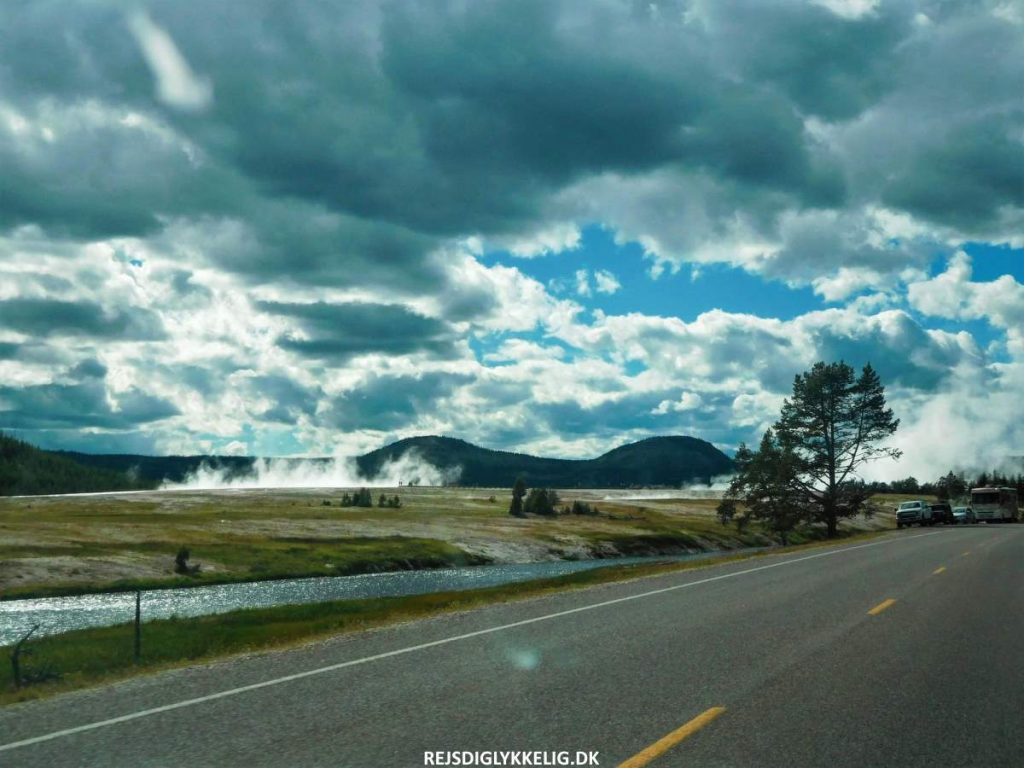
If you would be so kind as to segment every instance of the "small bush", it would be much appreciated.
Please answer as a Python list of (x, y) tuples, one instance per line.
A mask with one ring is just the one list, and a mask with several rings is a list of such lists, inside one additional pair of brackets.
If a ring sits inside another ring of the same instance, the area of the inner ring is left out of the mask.
[(575, 500), (568, 512), (573, 515), (594, 516), (600, 515), (597, 507), (585, 502)]
[(187, 547), (182, 546), (179, 550), (175, 558), (174, 572), (183, 575), (197, 575), (201, 569), (201, 564), (189, 565), (190, 552)]

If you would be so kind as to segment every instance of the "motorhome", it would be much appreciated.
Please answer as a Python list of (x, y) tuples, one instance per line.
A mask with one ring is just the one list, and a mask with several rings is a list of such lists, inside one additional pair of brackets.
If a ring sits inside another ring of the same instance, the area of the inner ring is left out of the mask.
[(983, 487), (971, 489), (971, 506), (978, 522), (1016, 522), (1019, 518), (1017, 489), (1008, 487)]

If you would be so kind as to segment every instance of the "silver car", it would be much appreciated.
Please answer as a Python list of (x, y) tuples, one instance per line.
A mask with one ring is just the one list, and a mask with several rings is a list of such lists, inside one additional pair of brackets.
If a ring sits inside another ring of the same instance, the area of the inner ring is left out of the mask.
[(965, 506), (953, 507), (953, 524), (975, 524), (977, 521), (972, 508)]

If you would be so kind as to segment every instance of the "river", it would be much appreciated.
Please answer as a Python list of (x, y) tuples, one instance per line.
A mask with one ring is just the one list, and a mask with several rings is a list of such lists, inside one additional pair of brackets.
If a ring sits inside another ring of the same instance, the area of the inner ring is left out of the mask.
[[(729, 553), (715, 551), (687, 555), (486, 565), (453, 568), (238, 583), (187, 588), (146, 590), (142, 591), (142, 615), (144, 621), (173, 617), (188, 617), (219, 613), (248, 608), (261, 608), (289, 604), (304, 604), (336, 600), (404, 596), (446, 591), (467, 590), (565, 575), (602, 567), (628, 564), (700, 560)], [(14, 642), (35, 624), (40, 624), (34, 637), (57, 634), (83, 628), (116, 625), (134, 620), (135, 592), (120, 592), (0, 601), (0, 646)], [(747, 548), (730, 553), (749, 553), (761, 548)]]

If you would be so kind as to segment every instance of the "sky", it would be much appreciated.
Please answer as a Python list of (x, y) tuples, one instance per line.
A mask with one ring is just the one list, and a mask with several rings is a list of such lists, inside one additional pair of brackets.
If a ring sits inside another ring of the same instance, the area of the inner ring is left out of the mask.
[(445, 434), (493, 448), (584, 458), (651, 435), (692, 434), (731, 452), (772, 425), (796, 375), (821, 359), (876, 367), (901, 425), (894, 439), (904, 458), (871, 468), (868, 476), (935, 478), (951, 467), (985, 467), (1024, 450), (1024, 4), (1019, 0), (669, 0), (533, 0), (150, 2), (0, 3), (0, 427), (44, 447), (106, 452), (348, 456), (417, 434)]

